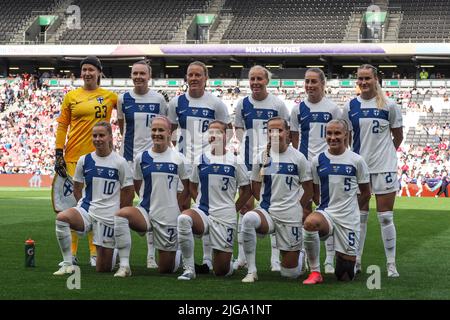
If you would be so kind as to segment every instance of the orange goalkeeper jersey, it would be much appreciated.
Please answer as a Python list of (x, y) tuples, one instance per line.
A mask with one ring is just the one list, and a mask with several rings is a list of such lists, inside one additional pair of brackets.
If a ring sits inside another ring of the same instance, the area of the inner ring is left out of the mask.
[(56, 149), (64, 149), (64, 157), (66, 162), (77, 162), (80, 157), (95, 150), (92, 140), (92, 130), (95, 123), (105, 120), (109, 122), (111, 117), (112, 109), (116, 107), (117, 101), (117, 95), (111, 91), (100, 88), (90, 91), (85, 90), (82, 88), (78, 88), (67, 93), (61, 107), (61, 112), (58, 120), (58, 127), (56, 135)]

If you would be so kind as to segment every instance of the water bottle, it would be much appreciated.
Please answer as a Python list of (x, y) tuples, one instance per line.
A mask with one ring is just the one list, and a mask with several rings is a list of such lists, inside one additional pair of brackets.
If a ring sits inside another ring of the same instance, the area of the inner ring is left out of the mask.
[(25, 241), (25, 267), (35, 267), (35, 241), (31, 239), (29, 239)]

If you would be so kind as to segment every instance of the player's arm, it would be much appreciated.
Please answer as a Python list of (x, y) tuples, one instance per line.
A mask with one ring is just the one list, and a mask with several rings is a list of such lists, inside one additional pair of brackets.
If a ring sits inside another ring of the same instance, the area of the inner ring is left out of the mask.
[(180, 209), (181, 212), (185, 210), (189, 209), (190, 203), (190, 194), (189, 183), (189, 179), (183, 179), (185, 180), (181, 180), (181, 181), (183, 185), (183, 191), (177, 195), (178, 205)]
[(139, 196), (140, 189), (142, 184), (142, 180), (133, 180), (134, 188), (135, 191), (138, 196)]
[(66, 95), (63, 102), (61, 106), (61, 111), (60, 115), (58, 119), (58, 126), (56, 131), (55, 152), (55, 172), (62, 177), (67, 177), (66, 164), (64, 158), (64, 152), (63, 152), (67, 134), (68, 129), (71, 119), (71, 115), (69, 105), (70, 105), (68, 96)]
[(318, 184), (313, 184), (313, 200), (315, 205), (318, 206), (320, 201), (320, 188)]
[(198, 183), (195, 183), (191, 181), (189, 183), (189, 191), (191, 198), (195, 201), (197, 199), (198, 193)]
[(298, 151), (299, 141), (299, 132), (297, 131), (290, 131), (290, 137), (292, 144), (293, 148), (297, 149)]
[(131, 186), (127, 186), (122, 188), (121, 190), (120, 197), (120, 208), (131, 206), (133, 205), (134, 193), (134, 187), (132, 184)]
[(176, 137), (177, 139), (176, 131), (178, 127), (178, 124), (172, 124), (171, 127), (172, 137), (171, 141), (172, 141), (173, 146), (176, 146), (177, 141)]
[(240, 127), (235, 127), (235, 131), (236, 137), (240, 144), (241, 142), (242, 144), (244, 133), (244, 128)]
[(359, 184), (360, 194), (358, 198), (358, 203), (360, 208), (361, 208), (365, 205), (364, 204), (368, 203), (371, 197), (371, 192), (369, 183), (361, 183), (363, 184)]
[(260, 199), (261, 182), (252, 180), (251, 184), (252, 194), (257, 201), (261, 200)]
[(84, 183), (80, 182), (74, 181), (74, 189), (73, 193), (75, 198), (77, 202), (82, 198), (82, 192), (84, 185)]
[(393, 136), (393, 141), (395, 149), (397, 150), (401, 144), (403, 140), (403, 128), (401, 127), (397, 127), (399, 128), (391, 128), (391, 132)]
[(312, 204), (311, 204), (314, 192), (313, 184), (313, 180), (308, 180), (301, 183), (303, 188), (304, 192), (300, 201), (301, 206), (302, 206), (305, 217), (312, 211)]
[(121, 136), (122, 134), (123, 136), (124, 124), (124, 119), (119, 119), (118, 117), (118, 124)]
[(241, 186), (239, 189), (239, 197), (236, 202), (235, 207), (236, 205), (236, 212), (239, 212), (242, 208), (245, 205), (252, 195), (251, 185), (249, 184), (247, 185)]

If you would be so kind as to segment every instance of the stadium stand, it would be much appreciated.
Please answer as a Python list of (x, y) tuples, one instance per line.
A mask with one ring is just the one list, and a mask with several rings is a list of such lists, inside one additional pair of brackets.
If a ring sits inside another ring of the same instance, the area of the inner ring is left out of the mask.
[(98, 43), (102, 44), (117, 43), (120, 41), (131, 43), (166, 42), (171, 39), (174, 33), (180, 25), (183, 18), (187, 13), (202, 12), (208, 4), (208, 0), (173, 0), (169, 1), (161, 0), (153, 0), (150, 6), (148, 2), (134, 0), (117, 0), (101, 1), (78, 0), (73, 2), (73, 4), (79, 6), (82, 13), (82, 20), (81, 29), (66, 29), (59, 39), (63, 44), (88, 43)]
[(222, 39), (225, 40), (253, 41), (254, 39), (271, 40), (286, 40), (316, 42), (325, 39), (341, 42), (344, 37), (346, 28), (352, 11), (355, 5), (361, 6), (370, 5), (370, 1), (365, 1), (351, 0), (347, 1), (333, 0), (325, 2), (315, 0), (303, 1), (285, 0), (281, 1), (271, 0), (246, 1), (234, 0), (227, 0), (224, 6), (224, 10), (231, 10), (233, 17), (231, 22)]
[(0, 3), (1, 10), (0, 11), (0, 43), (9, 42), (14, 34), (13, 31), (19, 29), (23, 24), (27, 22), (29, 18), (36, 14), (36, 10), (41, 12), (50, 10), (58, 0), (29, 0), (15, 1), (1, 0)]

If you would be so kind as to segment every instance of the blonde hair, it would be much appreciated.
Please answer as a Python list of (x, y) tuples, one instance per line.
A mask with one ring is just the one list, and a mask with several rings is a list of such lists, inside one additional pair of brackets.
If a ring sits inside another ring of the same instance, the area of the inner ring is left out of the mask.
[(270, 81), (272, 77), (272, 73), (266, 68), (260, 65), (254, 65), (254, 66), (250, 68), (249, 72), (249, 76), (251, 72), (256, 69), (259, 69), (263, 71), (268, 81)]
[(188, 66), (188, 68), (194, 65), (199, 66), (203, 69), (204, 73), (204, 76), (205, 74), (206, 78), (209, 78), (208, 68), (206, 66), (203, 62), (199, 61), (193, 61), (195, 62), (191, 62)]
[[(93, 126), (93, 128), (97, 127), (101, 127), (105, 128), (110, 136), (113, 137), (112, 129), (112, 125), (108, 122), (104, 121), (101, 121), (97, 123)], [(109, 145), (110, 145), (111, 149), (114, 149), (113, 141), (111, 141)]]
[(372, 65), (368, 64), (363, 64), (357, 69), (359, 70), (364, 69), (368, 69), (372, 70), (372, 74), (374, 77), (376, 81), (375, 89), (376, 93), (376, 104), (378, 109), (382, 109), (386, 106), (387, 102), (385, 95), (378, 81), (377, 70), (377, 68)]

